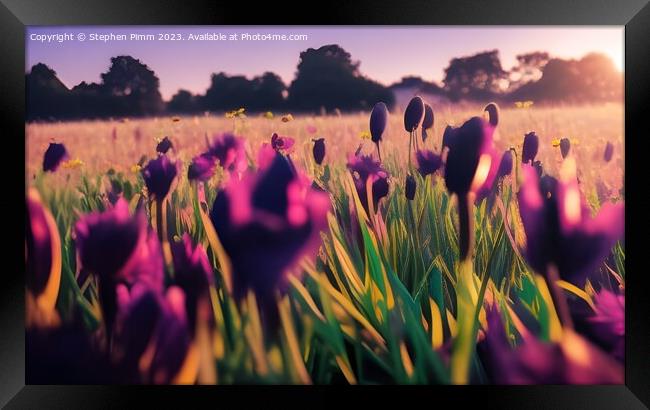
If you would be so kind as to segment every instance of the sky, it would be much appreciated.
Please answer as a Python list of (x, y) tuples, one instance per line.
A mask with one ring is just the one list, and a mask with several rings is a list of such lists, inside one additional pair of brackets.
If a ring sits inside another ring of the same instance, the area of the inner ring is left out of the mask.
[[(196, 94), (205, 92), (209, 85), (211, 73), (222, 71), (230, 75), (244, 75), (250, 78), (272, 70), (288, 85), (294, 78), (301, 51), (329, 44), (338, 44), (351, 54), (353, 60), (360, 60), (360, 73), (388, 86), (408, 75), (419, 76), (426, 80), (441, 83), (445, 68), (451, 58), (471, 55), (486, 50), (498, 49), (503, 67), (507, 70), (516, 64), (516, 54), (539, 50), (549, 52), (552, 57), (579, 58), (590, 52), (600, 52), (610, 57), (619, 70), (624, 70), (624, 26), (571, 26), (453, 27), (400, 26), (310, 27), (288, 26), (284, 27), (202, 26), (87, 26), (50, 27), (28, 27), (26, 34), (26, 73), (37, 63), (42, 62), (54, 69), (62, 82), (70, 88), (82, 81), (99, 82), (101, 73), (108, 70), (111, 56), (131, 55), (149, 66), (159, 78), (161, 95), (167, 100), (181, 88)], [(189, 37), (207, 33), (216, 34), (216, 39), (198, 40)], [(154, 35), (152, 40), (145, 35)]]

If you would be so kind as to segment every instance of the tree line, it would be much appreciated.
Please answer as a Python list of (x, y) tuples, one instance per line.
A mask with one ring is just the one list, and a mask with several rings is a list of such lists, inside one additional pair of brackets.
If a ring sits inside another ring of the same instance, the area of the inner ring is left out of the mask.
[(251, 79), (244, 76), (230, 76), (222, 72), (212, 74), (210, 85), (204, 94), (195, 95), (186, 90), (180, 90), (167, 102), (163, 101), (159, 88), (159, 78), (146, 64), (131, 56), (117, 56), (112, 58), (108, 71), (102, 74), (100, 83), (80, 83), (69, 90), (58, 78), (54, 70), (42, 63), (35, 64), (26, 76), (27, 118), (31, 120), (149, 116), (163, 114), (187, 114), (208, 111), (227, 111), (243, 107), (252, 112), (287, 110), (301, 112), (369, 110), (377, 101), (384, 101), (390, 108), (394, 103), (393, 90), (402, 87), (415, 87), (421, 92), (439, 95), (453, 102), (494, 100), (499, 101), (532, 100), (536, 102), (567, 102), (572, 103), (622, 100), (623, 78), (609, 58), (601, 54), (590, 54), (578, 60), (566, 60), (550, 57), (547, 53), (538, 51), (517, 56), (517, 65), (507, 72), (502, 66), (497, 49), (473, 55), (451, 59), (441, 85), (416, 77), (406, 77), (396, 84), (385, 86), (361, 74), (359, 68), (360, 62), (353, 60), (351, 55), (338, 45), (327, 45), (316, 49), (311, 48), (301, 52), (295, 78), (289, 85), (284, 84), (278, 75), (268, 72)]

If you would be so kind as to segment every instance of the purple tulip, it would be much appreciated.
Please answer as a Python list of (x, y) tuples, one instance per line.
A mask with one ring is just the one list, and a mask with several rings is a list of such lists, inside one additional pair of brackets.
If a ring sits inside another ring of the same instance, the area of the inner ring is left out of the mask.
[(485, 339), (478, 346), (479, 355), (492, 382), (497, 384), (623, 384), (624, 370), (622, 366), (570, 329), (564, 330), (560, 341), (556, 343), (548, 343), (539, 340), (529, 333), (524, 334), (514, 348), (510, 343), (501, 315), (495, 306), (486, 310), (488, 326)]
[(278, 152), (285, 153), (290, 153), (295, 142), (296, 141), (292, 138), (284, 136), (280, 136), (276, 133), (274, 133), (271, 138), (271, 144), (272, 148)]
[(372, 141), (377, 144), (382, 140), (382, 136), (385, 130), (387, 124), (388, 116), (388, 110), (386, 105), (382, 102), (377, 102), (374, 106), (371, 112), (369, 125), (370, 129), (371, 137)]
[(237, 300), (241, 300), (249, 290), (253, 290), (263, 313), (271, 323), (277, 319), (275, 305), (275, 292), (285, 290), (287, 283), (286, 273), (305, 255), (314, 256), (320, 244), (320, 231), (327, 227), (326, 215), (331, 206), (329, 196), (325, 193), (312, 189), (308, 180), (296, 170), (287, 157), (277, 153), (273, 160), (260, 166), (257, 172), (250, 172), (240, 180), (231, 180), (217, 195), (210, 213), (210, 217), (224, 249), (230, 260), (233, 273), (233, 294)]
[(372, 184), (373, 206), (376, 213), (378, 209), (377, 205), (380, 199), (388, 195), (389, 188), (388, 181), (389, 174), (383, 167), (380, 162), (376, 161), (370, 156), (359, 155), (361, 156), (350, 156), (347, 166), (352, 174), (356, 190), (362, 205), (368, 214), (369, 212), (366, 187), (366, 181), (370, 179)]
[(406, 177), (405, 188), (405, 195), (408, 200), (413, 200), (415, 196), (416, 192), (416, 182), (415, 178), (411, 175), (410, 174)]
[(427, 136), (427, 131), (431, 129), (433, 127), (434, 123), (434, 113), (432, 107), (428, 104), (425, 103), (425, 108), (424, 117), (422, 123), (422, 138), (423, 142), (426, 140)]
[(522, 154), (522, 163), (532, 163), (537, 155), (539, 147), (539, 138), (534, 131), (529, 133), (525, 134), (523, 143)]
[(560, 141), (560, 149), (562, 157), (562, 158), (566, 158), (568, 155), (570, 151), (570, 140), (567, 138), (562, 138)]
[[(52, 309), (58, 293), (60, 278), (60, 250), (56, 247), (60, 247), (58, 230), (52, 216), (44, 206), (37, 191), (33, 188), (29, 190), (26, 200), (27, 214), (25, 229), (26, 247), (26, 286), (36, 298), (42, 295), (51, 300)], [(59, 266), (54, 258), (59, 258)]]
[(473, 220), (469, 203), (469, 193), (482, 195), (482, 191), (487, 187), (491, 187), (498, 169), (497, 158), (492, 139), (495, 128), (490, 123), (479, 117), (473, 117), (467, 121), (459, 128), (453, 131), (454, 136), (447, 156), (445, 168), (445, 182), (449, 192), (456, 195), (458, 199), (459, 225), (459, 245), (461, 261), (470, 256), (473, 239), (473, 229), (471, 225)]
[(185, 299), (183, 291), (175, 286), (170, 287), (165, 295), (139, 283), (130, 290), (120, 287), (120, 314), (118, 319), (120, 323), (114, 343), (117, 351), (122, 352), (118, 357), (117, 363), (120, 373), (128, 382), (150, 384), (172, 384), (182, 367), (191, 345), (191, 334), (185, 311)]
[(173, 145), (170, 139), (166, 136), (157, 144), (156, 149), (156, 151), (161, 154), (166, 154), (169, 150), (173, 148)]
[(149, 228), (145, 215), (141, 212), (134, 216), (129, 215), (128, 203), (122, 198), (117, 201), (114, 207), (102, 213), (91, 213), (83, 216), (75, 225), (75, 242), (81, 270), (95, 274), (99, 278), (100, 298), (108, 332), (110, 333), (117, 307), (116, 284), (121, 283), (133, 284), (137, 282), (144, 283), (160, 292), (163, 287), (164, 268), (160, 244), (155, 233)]
[(497, 173), (497, 180), (511, 174), (513, 167), (513, 154), (512, 150), (506, 150), (503, 154), (500, 161), (499, 166)]
[(544, 172), (544, 170), (541, 161), (538, 160), (533, 162), (533, 167), (539, 177), (541, 178)]
[(50, 143), (44, 155), (43, 164), (43, 172), (55, 172), (63, 161), (69, 157), (66, 149), (64, 145), (60, 143)]
[(188, 180), (196, 180), (205, 182), (211, 178), (214, 174), (217, 159), (208, 152), (200, 155), (193, 158), (188, 168)]
[(433, 174), (441, 167), (442, 163), (442, 159), (440, 156), (429, 150), (418, 150), (416, 154), (416, 158), (418, 165), (418, 170), (420, 174), (424, 177), (428, 175)]
[(491, 102), (485, 106), (484, 111), (484, 112), (488, 114), (488, 122), (494, 127), (498, 126), (499, 118), (499, 108), (497, 104), (493, 102)]
[(321, 165), (325, 155), (325, 147), (324, 138), (321, 138), (313, 140), (314, 144), (313, 149), (313, 155), (315, 162), (319, 165)]
[(591, 328), (589, 332), (597, 342), (611, 353), (621, 362), (624, 360), (625, 344), (625, 297), (621, 294), (617, 294), (606, 289), (603, 289), (594, 296), (595, 314), (587, 319), (587, 321)]
[(556, 266), (561, 278), (576, 284), (583, 284), (586, 278), (601, 264), (615, 243), (622, 237), (624, 229), (624, 204), (604, 204), (595, 218), (590, 218), (590, 210), (580, 192), (575, 175), (575, 161), (569, 157), (563, 163), (562, 177), (559, 181), (549, 176), (545, 176), (540, 179), (534, 170), (528, 165), (522, 166), (523, 180), (518, 196), (519, 208), (527, 239), (525, 256), (530, 266), (539, 273), (546, 274), (550, 264)]
[(164, 155), (162, 155), (157, 158), (149, 161), (147, 165), (143, 168), (141, 172), (149, 193), (151, 197), (159, 201), (163, 200), (170, 191), (171, 185), (176, 176), (178, 171), (177, 164)]
[(604, 157), (605, 162), (610, 162), (613, 156), (613, 152), (614, 148), (612, 143), (608, 141), (605, 148)]
[(424, 107), (424, 103), (421, 97), (417, 96), (411, 99), (404, 113), (404, 124), (406, 131), (410, 133), (415, 131), (419, 127), (422, 122), (424, 115), (425, 108)]
[(454, 137), (458, 129), (451, 126), (452, 125), (447, 125), (443, 134), (442, 143), (442, 148), (443, 150), (446, 146), (449, 150), (450, 149), (454, 139)]
[(209, 299), (209, 287), (214, 281), (212, 268), (209, 262), (205, 249), (199, 244), (193, 246), (191, 238), (186, 232), (182, 238), (181, 242), (174, 243), (172, 247), (175, 283), (185, 292), (186, 302), (185, 308), (187, 312), (188, 320), (191, 330), (196, 328), (198, 310), (200, 301)]
[(247, 165), (243, 139), (234, 135), (229, 133), (225, 133), (215, 137), (209, 148), (208, 153), (218, 160), (221, 167), (226, 170), (231, 171), (244, 172), (247, 166)]

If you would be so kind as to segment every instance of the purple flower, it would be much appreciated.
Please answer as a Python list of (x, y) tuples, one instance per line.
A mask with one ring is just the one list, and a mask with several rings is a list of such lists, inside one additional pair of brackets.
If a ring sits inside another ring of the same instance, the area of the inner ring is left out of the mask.
[(275, 290), (285, 290), (287, 282), (286, 273), (305, 255), (314, 256), (320, 244), (320, 232), (328, 225), (326, 216), (331, 205), (328, 194), (312, 189), (309, 182), (303, 175), (298, 173), (287, 157), (276, 152), (272, 162), (262, 164), (257, 172), (251, 171), (240, 180), (231, 180), (217, 195), (210, 213), (211, 220), (232, 266), (233, 292), (236, 299), (241, 300), (250, 289), (256, 294), (258, 303), (269, 321), (277, 319), (275, 305)]
[(234, 135), (229, 133), (226, 133), (215, 137), (209, 148), (208, 153), (219, 161), (219, 163), (224, 170), (242, 172), (247, 168), (243, 139)]
[(170, 139), (166, 136), (157, 144), (156, 149), (156, 151), (161, 154), (166, 154), (169, 150), (173, 148), (173, 145)]
[(533, 167), (539, 177), (542, 177), (544, 170), (541, 161), (538, 160), (533, 162)]
[(525, 256), (530, 266), (539, 273), (546, 274), (550, 263), (556, 266), (562, 279), (581, 285), (585, 280), (603, 261), (617, 240), (622, 237), (624, 229), (624, 204), (604, 204), (595, 218), (591, 218), (589, 209), (579, 190), (575, 174), (575, 160), (570, 157), (564, 161), (559, 181), (549, 176), (545, 176), (540, 179), (532, 167), (526, 165), (522, 167), (523, 181), (518, 195), (519, 209), (527, 240)]
[(120, 198), (113, 208), (101, 213), (91, 213), (83, 216), (75, 225), (75, 240), (80, 269), (98, 275), (100, 298), (109, 333), (112, 325), (117, 307), (116, 284), (121, 283), (133, 284), (137, 282), (144, 283), (160, 292), (163, 287), (164, 268), (160, 245), (156, 235), (149, 227), (145, 215), (141, 212), (134, 216), (130, 216), (127, 201)]
[(454, 137), (458, 129), (451, 126), (452, 125), (447, 125), (444, 131), (442, 141), (442, 148), (443, 150), (446, 146), (449, 150), (450, 149), (454, 139)]
[(422, 123), (422, 139), (424, 143), (427, 137), (427, 131), (433, 127), (434, 123), (434, 113), (432, 107), (428, 104), (425, 103), (424, 117)]
[(315, 162), (319, 165), (321, 165), (325, 155), (325, 147), (324, 138), (321, 138), (313, 140), (314, 144), (313, 149), (313, 155)]
[(498, 384), (623, 384), (624, 371), (622, 366), (570, 329), (563, 330), (562, 339), (555, 343), (542, 342), (526, 331), (516, 345), (512, 346), (506, 333), (504, 324), (501, 318), (501, 314), (494, 306), (487, 309), (487, 318), (488, 326), (485, 339), (478, 346), (479, 355), (492, 382)]
[(418, 150), (416, 154), (416, 158), (418, 165), (418, 170), (420, 174), (424, 177), (428, 176), (427, 175), (435, 173), (442, 165), (442, 160), (440, 156), (429, 150)]
[(59, 289), (61, 274), (61, 258), (60, 241), (57, 226), (51, 214), (43, 205), (38, 192), (30, 187), (26, 200), (27, 214), (25, 229), (26, 247), (26, 285), (36, 299), (39, 306), (49, 309), (54, 309)]
[(406, 131), (410, 133), (414, 131), (419, 127), (422, 122), (424, 115), (425, 108), (424, 107), (424, 103), (421, 97), (417, 96), (411, 99), (405, 110), (404, 115), (404, 124)]
[(60, 143), (50, 143), (44, 155), (43, 164), (43, 168), (44, 172), (53, 172), (57, 170), (61, 162), (69, 157), (66, 149), (64, 145)]
[(405, 197), (409, 200), (413, 200), (415, 196), (416, 190), (416, 182), (415, 178), (411, 175), (410, 174), (406, 177), (405, 186)]
[(567, 138), (563, 138), (560, 140), (560, 144), (559, 144), (562, 157), (565, 158), (567, 157), (570, 151), (570, 140)]
[(497, 180), (511, 174), (513, 167), (513, 155), (512, 150), (506, 150), (503, 154), (500, 161), (497, 173)]
[(373, 142), (378, 143), (382, 140), (382, 136), (385, 130), (387, 124), (388, 114), (388, 110), (384, 102), (379, 102), (374, 105), (370, 117), (369, 127), (370, 127), (371, 138)]
[(613, 156), (613, 152), (614, 148), (612, 143), (608, 141), (605, 148), (604, 157), (605, 162), (610, 162)]
[(625, 297), (621, 294), (617, 294), (606, 289), (603, 289), (594, 296), (595, 314), (587, 319), (587, 322), (591, 328), (589, 332), (596, 341), (615, 356), (619, 361), (624, 361), (625, 341)]
[(494, 127), (498, 126), (499, 118), (499, 109), (497, 104), (493, 102), (491, 102), (485, 106), (484, 111), (488, 116), (488, 122)]
[(150, 160), (146, 166), (141, 171), (150, 196), (159, 201), (163, 200), (170, 191), (171, 185), (176, 176), (178, 171), (176, 163), (171, 161), (166, 155), (160, 155), (157, 159)]
[(359, 155), (361, 156), (350, 156), (347, 166), (352, 174), (356, 190), (362, 205), (368, 214), (369, 212), (366, 187), (368, 179), (372, 184), (373, 206), (376, 213), (378, 209), (377, 206), (380, 199), (387, 195), (389, 190), (388, 179), (388, 172), (384, 169), (379, 161), (376, 161), (370, 156)]
[(284, 136), (280, 136), (276, 133), (274, 133), (271, 138), (271, 144), (272, 148), (278, 152), (286, 153), (290, 153), (295, 142), (293, 138), (288, 137)]
[(159, 384), (182, 383), (193, 383), (196, 376), (197, 366), (192, 361), (186, 362), (187, 356), (193, 354), (191, 335), (185, 311), (185, 297), (183, 291), (175, 286), (170, 287), (165, 295), (142, 284), (138, 284), (129, 289), (121, 285), (118, 291), (120, 310), (118, 320), (120, 325), (117, 329), (114, 346), (119, 374), (129, 383)]
[(208, 152), (200, 155), (193, 158), (188, 168), (188, 180), (208, 181), (213, 175), (215, 170), (216, 162), (216, 158)]
[(199, 244), (193, 246), (192, 241), (186, 232), (180, 242), (176, 242), (172, 246), (175, 282), (185, 293), (186, 308), (190, 329), (195, 329), (197, 321), (197, 311), (201, 300), (206, 301), (209, 297), (209, 287), (214, 281), (212, 268), (209, 262), (205, 249)]
[(492, 140), (494, 129), (488, 122), (479, 117), (473, 117), (453, 132), (453, 138), (447, 158), (445, 169), (445, 182), (450, 193), (454, 193), (460, 196), (464, 196), (471, 191), (476, 193), (484, 186), (490, 186), (496, 175), (498, 168)]
[(539, 146), (539, 138), (534, 131), (529, 133), (525, 134), (523, 143), (522, 154), (522, 163), (532, 163), (537, 155)]

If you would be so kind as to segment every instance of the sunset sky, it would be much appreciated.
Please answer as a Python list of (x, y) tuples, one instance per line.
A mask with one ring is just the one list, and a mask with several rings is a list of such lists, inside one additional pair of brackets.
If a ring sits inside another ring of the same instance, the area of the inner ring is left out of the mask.
[[(267, 71), (276, 72), (288, 85), (294, 77), (300, 51), (328, 44), (339, 44), (352, 55), (353, 60), (359, 60), (361, 73), (388, 86), (406, 75), (416, 75), (430, 81), (442, 82), (445, 68), (451, 58), (470, 55), (485, 50), (498, 49), (503, 67), (508, 70), (515, 64), (517, 54), (538, 50), (548, 51), (553, 57), (568, 58), (579, 58), (590, 52), (600, 52), (609, 56), (622, 72), (624, 57), (624, 28), (615, 26), (585, 27), (382, 27), (210, 27), (157, 27), (152, 26), (86, 27), (74, 26), (70, 27), (30, 27), (27, 31), (26, 72), (37, 62), (43, 62), (56, 71), (58, 76), (69, 88), (82, 81), (100, 82), (100, 73), (107, 71), (112, 56), (131, 55), (149, 66), (159, 77), (162, 97), (168, 99), (181, 88), (197, 93), (203, 93), (209, 85), (211, 73), (223, 71), (231, 75), (239, 74), (251, 77)], [(292, 41), (255, 41), (251, 40), (225, 41), (194, 41), (186, 39), (190, 34), (221, 33), (227, 36), (234, 33), (304, 35), (308, 38)], [(138, 41), (134, 40), (90, 41), (92, 33), (107, 34), (140, 34), (177, 33), (184, 38), (180, 41)], [(69, 33), (71, 39), (61, 42), (36, 40), (36, 36)], [(83, 42), (77, 38), (80, 33), (86, 36)]]

